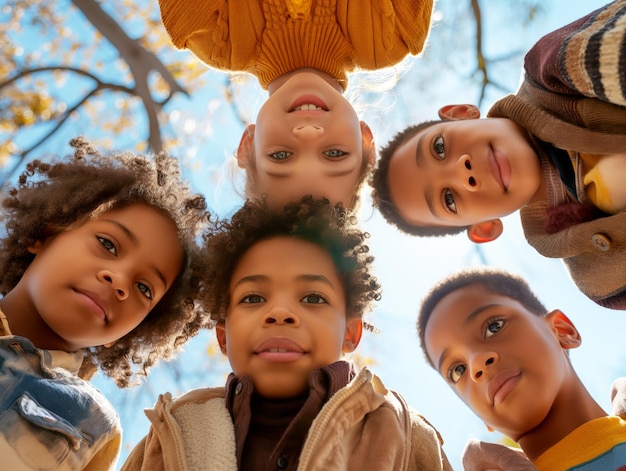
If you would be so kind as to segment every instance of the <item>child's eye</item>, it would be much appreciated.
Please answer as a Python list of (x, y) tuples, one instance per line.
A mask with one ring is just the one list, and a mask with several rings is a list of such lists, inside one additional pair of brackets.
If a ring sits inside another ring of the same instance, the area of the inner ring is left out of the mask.
[(106, 250), (112, 254), (115, 255), (117, 254), (116, 248), (114, 243), (110, 240), (106, 238), (98, 236), (96, 236), (96, 237), (98, 241), (104, 248)]
[(466, 370), (466, 369), (465, 365), (459, 364), (453, 366), (449, 368), (447, 375), (447, 377), (449, 381), (455, 384), (459, 381)]
[(264, 302), (266, 300), (261, 295), (255, 294), (250, 294), (241, 299), (240, 303), (244, 303), (255, 304)]
[(445, 149), (444, 140), (442, 136), (439, 136), (434, 139), (433, 144), (433, 150), (437, 156), (440, 160), (444, 160), (445, 158)]
[(491, 336), (495, 334), (501, 330), (504, 324), (504, 320), (498, 319), (494, 320), (492, 320), (487, 323), (485, 331), (485, 338), (491, 337)]
[(285, 160), (289, 158), (292, 154), (292, 152), (284, 151), (278, 151), (268, 154), (268, 155), (271, 159), (279, 161)]
[(443, 194), (444, 205), (448, 211), (454, 214), (457, 214), (457, 209), (455, 199), (452, 193), (449, 189), (444, 189)]
[(325, 298), (318, 294), (313, 293), (313, 294), (306, 295), (306, 296), (302, 298), (301, 302), (305, 303), (314, 304), (326, 304), (327, 302)]
[(142, 283), (138, 282), (140, 283), (137, 283), (137, 286), (140, 291), (147, 299), (151, 300), (153, 299), (153, 295), (150, 289), (146, 284)]
[(330, 149), (323, 152), (327, 157), (334, 158), (339, 158), (349, 154), (349, 153), (338, 149)]

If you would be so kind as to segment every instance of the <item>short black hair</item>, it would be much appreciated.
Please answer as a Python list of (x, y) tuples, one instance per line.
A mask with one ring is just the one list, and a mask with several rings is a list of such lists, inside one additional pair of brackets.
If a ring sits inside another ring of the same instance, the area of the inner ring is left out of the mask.
[(545, 316), (548, 312), (546, 308), (539, 300), (525, 280), (519, 276), (499, 269), (484, 267), (479, 268), (467, 269), (458, 272), (438, 282), (423, 299), (417, 320), (417, 329), (421, 347), (428, 363), (434, 368), (435, 367), (428, 355), (425, 346), (425, 333), (426, 327), (432, 313), (441, 300), (449, 294), (470, 285), (481, 285), (489, 292), (507, 297), (520, 303), (530, 312), (538, 316)]

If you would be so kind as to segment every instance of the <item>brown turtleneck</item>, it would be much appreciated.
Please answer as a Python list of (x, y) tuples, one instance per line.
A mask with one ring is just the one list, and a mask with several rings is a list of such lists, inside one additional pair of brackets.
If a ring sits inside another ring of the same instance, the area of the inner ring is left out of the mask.
[(252, 383), (249, 377), (237, 378), (233, 373), (229, 376), (226, 387), (226, 405), (232, 416), (235, 430), (238, 468), (243, 471), (286, 470), (296, 470), (299, 456), (311, 424), (329, 398), (339, 390), (347, 385), (355, 376), (353, 365), (345, 361), (339, 361), (314, 371), (309, 375), (309, 390), (300, 396), (288, 399), (275, 399), (262, 397), (254, 392)]

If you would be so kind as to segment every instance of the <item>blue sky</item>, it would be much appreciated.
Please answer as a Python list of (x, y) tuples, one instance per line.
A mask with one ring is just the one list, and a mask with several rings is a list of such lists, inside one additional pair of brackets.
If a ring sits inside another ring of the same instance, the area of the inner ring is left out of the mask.
[[(365, 334), (357, 353), (374, 361), (370, 368), (381, 377), (387, 386), (402, 393), (411, 405), (423, 413), (439, 430), (445, 441), (445, 450), (456, 469), (460, 469), (460, 453), (467, 439), (473, 437), (496, 441), (502, 437), (496, 433), (489, 433), (486, 428), (456, 396), (434, 370), (427, 365), (419, 348), (414, 323), (420, 300), (434, 282), (461, 267), (486, 263), (512, 271), (526, 278), (549, 309), (560, 308), (572, 319), (582, 333), (583, 345), (572, 352), (571, 358), (581, 378), (602, 407), (609, 408), (609, 389), (614, 378), (624, 374), (626, 347), (622, 337), (626, 327), (626, 315), (600, 308), (577, 291), (560, 261), (543, 258), (526, 244), (516, 214), (506, 218), (504, 235), (496, 241), (482, 247), (482, 254), (463, 236), (432, 240), (405, 236), (386, 224), (377, 213), (370, 209), (366, 198), (361, 212), (364, 228), (371, 233), (370, 248), (376, 259), (377, 275), (383, 286), (383, 298), (369, 318), (380, 330), (379, 334)], [(404, 74), (397, 86), (382, 97), (368, 92), (359, 102), (362, 106), (364, 119), (372, 125), (379, 143), (384, 143), (396, 132), (408, 124), (435, 117), (438, 107), (451, 102), (477, 102), (476, 90), (466, 86), (471, 64), (468, 58), (458, 57), (454, 74), (447, 74), (446, 65), (438, 65), (446, 52), (446, 44), (435, 44), (441, 25), (452, 20), (442, 11), (423, 58), (414, 59), (405, 64)], [(515, 44), (521, 50), (526, 50), (542, 35), (600, 6), (603, 2), (558, 0), (543, 3), (545, 10), (530, 27), (524, 28), (514, 24), (508, 29), (496, 20), (511, 21), (507, 7), (499, 2), (483, 2), (486, 23), (498, 25), (498, 29), (485, 31), (486, 50), (493, 56)], [(212, 172), (213, 182), (222, 181), (207, 192), (219, 211), (229, 211), (232, 199), (237, 199), (230, 188), (231, 181), (220, 162), (209, 168), (203, 159), (210, 151), (196, 151), (191, 159), (193, 165)], [(189, 382), (206, 386), (220, 384), (229, 368), (223, 360), (217, 364), (196, 352), (205, 349), (210, 333), (190, 343), (188, 351), (209, 373), (196, 373)], [(497, 78), (513, 91), (520, 77), (522, 54), (495, 71)], [(252, 118), (266, 95), (253, 81), (247, 81), (239, 88)], [(211, 150), (227, 159), (237, 144), (240, 129), (224, 131), (236, 135), (230, 142), (218, 137), (221, 129), (209, 121), (207, 127), (215, 138), (217, 149)], [(482, 107), (484, 111), (505, 92), (491, 89)], [(437, 87), (423, 85), (425, 67), (431, 69)], [(166, 384), (161, 387), (150, 384), (154, 394), (142, 397), (149, 404), (158, 392), (169, 389)], [(349, 94), (361, 91), (360, 87), (352, 85)], [(442, 8), (450, 3), (439, 2)], [(467, 75), (459, 74), (466, 67)], [(219, 102), (212, 105), (219, 111)]]
[[(361, 213), (364, 228), (371, 234), (370, 247), (376, 259), (376, 273), (383, 287), (383, 298), (367, 319), (381, 329), (379, 334), (366, 333), (358, 349), (358, 355), (372, 359), (371, 369), (380, 376), (388, 387), (397, 390), (438, 428), (445, 441), (445, 449), (455, 469), (460, 469), (459, 453), (469, 436), (496, 441), (501, 437), (496, 433), (489, 433), (423, 359), (414, 325), (419, 302), (431, 286), (442, 277), (462, 267), (487, 263), (516, 273), (526, 278), (549, 309), (559, 308), (571, 318), (582, 334), (583, 346), (571, 352), (571, 359), (581, 378), (601, 406), (609, 410), (609, 389), (614, 378), (624, 375), (626, 314), (600, 308), (577, 291), (560, 261), (543, 258), (525, 243), (517, 215), (505, 219), (505, 232), (499, 240), (481, 247), (481, 253), (463, 235), (441, 239), (418, 239), (404, 235), (389, 226), (370, 208), (366, 194)], [(410, 60), (403, 65), (398, 86), (381, 94), (367, 89), (368, 78), (352, 80), (348, 95), (356, 99), (363, 118), (370, 123), (380, 146), (406, 125), (436, 117), (436, 110), (445, 103), (463, 102), (476, 103), (476, 88), (467, 84), (471, 79), (471, 46), (459, 45), (455, 36), (457, 0), (440, 0), (437, 4), (437, 19), (423, 57)], [(242, 201), (233, 188), (227, 162), (238, 142), (242, 127), (221, 93), (225, 74), (208, 70), (206, 90), (190, 99), (181, 96), (168, 105), (168, 129), (184, 137), (186, 143), (174, 151), (187, 164), (187, 174), (198, 190), (205, 193), (213, 209), (223, 215), (235, 209)], [(219, 352), (210, 355), (213, 332), (204, 332), (189, 343), (176, 363), (165, 364), (155, 369), (146, 384), (134, 390), (119, 391), (106, 378), (97, 377), (96, 383), (119, 409), (125, 429), (124, 455), (149, 428), (141, 410), (154, 403), (159, 393), (167, 391), (177, 394), (188, 388), (221, 385), (230, 368)], [(515, 49), (521, 53), (502, 65), (493, 67), (493, 74), (511, 93), (516, 88), (521, 73), (522, 51), (527, 50), (542, 35), (605, 4), (596, 0), (553, 0), (541, 2), (544, 10), (530, 26), (525, 26), (508, 2), (484, 0), (481, 4), (488, 29), (485, 34), (486, 49), (490, 57)], [(235, 87), (235, 100), (240, 110), (252, 120), (266, 95), (253, 80), (244, 80)], [(87, 123), (79, 120), (69, 124), (64, 132), (68, 135), (83, 134), (100, 138)], [(136, 137), (136, 129), (123, 136), (110, 136), (117, 147), (130, 146)], [(505, 94), (504, 90), (490, 89), (482, 108), (484, 114), (491, 103)], [(54, 151), (53, 143), (44, 150)], [(171, 52), (183, 56), (186, 52)]]
[[(358, 351), (359, 355), (372, 359), (371, 369), (382, 378), (387, 386), (402, 393), (411, 405), (424, 414), (439, 430), (445, 441), (444, 448), (456, 470), (460, 468), (460, 453), (467, 439), (473, 437), (496, 441), (502, 437), (497, 433), (491, 433), (454, 394), (436, 372), (426, 364), (419, 346), (414, 325), (419, 302), (431, 285), (444, 276), (464, 266), (488, 264), (512, 271), (526, 278), (549, 309), (560, 308), (572, 319), (582, 333), (583, 345), (572, 352), (571, 358), (581, 378), (602, 407), (609, 409), (609, 389), (614, 378), (624, 374), (626, 315), (598, 307), (577, 291), (560, 261), (543, 258), (525, 243), (517, 215), (505, 218), (505, 232), (499, 240), (481, 247), (482, 254), (463, 235), (442, 239), (418, 239), (404, 235), (387, 225), (378, 214), (370, 209), (366, 196), (361, 212), (364, 228), (371, 233), (370, 248), (376, 259), (376, 273), (383, 286), (383, 298), (369, 318), (381, 331), (377, 334), (366, 333)], [(361, 100), (363, 118), (372, 125), (379, 143), (384, 143), (396, 132), (408, 124), (435, 117), (438, 107), (451, 102), (477, 102), (476, 91), (464, 84), (468, 77), (458, 73), (447, 76), (445, 66), (435, 68), (438, 87), (424, 87), (423, 68), (433, 68), (446, 50), (445, 44), (435, 44), (437, 29), (444, 29), (436, 23), (424, 56), (408, 62), (398, 85), (381, 98), (371, 91), (365, 96), (379, 99), (375, 104)], [(180, 128), (189, 127), (192, 133), (207, 129), (216, 147), (195, 150), (189, 158), (201, 179), (208, 170), (212, 182), (222, 182), (208, 188), (204, 179), (198, 182), (218, 211), (229, 212), (239, 200), (230, 188), (231, 180), (220, 161), (207, 165), (205, 156), (228, 159), (238, 142), (240, 129), (225, 122), (226, 128), (220, 128), (214, 119), (228, 120), (220, 111), (219, 97), (206, 104), (212, 118), (201, 123), (182, 119), (172, 124)], [(526, 50), (542, 35), (600, 6), (605, 2), (557, 0), (544, 3), (545, 12), (527, 29), (515, 24), (508, 30), (500, 25), (498, 30), (485, 32), (486, 49), (492, 56), (510, 46), (506, 41), (515, 41), (520, 50)], [(181, 362), (195, 367), (184, 381), (184, 387), (220, 385), (229, 369), (227, 363), (217, 355), (211, 358), (205, 357), (206, 348), (213, 335), (209, 332), (191, 342)], [(239, 88), (244, 109), (253, 119), (266, 94), (252, 81), (245, 81)], [(157, 393), (172, 389), (167, 384), (172, 365), (167, 365), (149, 382), (150, 393), (134, 391), (147, 406), (156, 399)], [(504, 68), (498, 76), (513, 92), (521, 73), (521, 54)], [(495, 2), (483, 2), (485, 14), (508, 22), (506, 6)], [(138, 418), (130, 419), (124, 425), (134, 424), (126, 442), (127, 446), (140, 428), (140, 435), (146, 432)], [(504, 91), (491, 90), (482, 108), (486, 110)], [(465, 59), (469, 76), (470, 60), (459, 57), (456, 70), (463, 70)], [(442, 11), (439, 22), (452, 21)], [(351, 86), (349, 93), (358, 93), (361, 88)], [(233, 135), (233, 139), (224, 139), (223, 131)], [(500, 24), (492, 18), (490, 24)]]

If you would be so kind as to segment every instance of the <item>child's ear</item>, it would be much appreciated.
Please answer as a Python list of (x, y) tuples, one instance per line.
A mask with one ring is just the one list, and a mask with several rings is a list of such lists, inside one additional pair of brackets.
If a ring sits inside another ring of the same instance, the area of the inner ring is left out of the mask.
[(358, 317), (350, 317), (347, 319), (342, 351), (344, 353), (349, 353), (354, 351), (357, 347), (361, 339), (363, 326), (362, 319)]
[(478, 244), (492, 241), (498, 238), (503, 233), (503, 225), (501, 219), (491, 219), (493, 220), (486, 221), (476, 224), (471, 225), (467, 230), (468, 238), (473, 242)]
[(249, 168), (249, 158), (253, 155), (254, 143), (255, 124), (249, 124), (243, 132), (237, 151), (236, 157), (237, 157), (238, 166), (243, 169)]
[(32, 246), (28, 246), (27, 249), (30, 253), (36, 255), (40, 251), (43, 246), (43, 243), (40, 241), (36, 241)]
[(580, 334), (570, 319), (560, 310), (553, 310), (546, 316), (546, 320), (550, 323), (560, 344), (563, 349), (569, 349), (578, 347), (581, 343), (581, 338)]
[(227, 355), (226, 342), (226, 334), (225, 323), (223, 322), (219, 322), (215, 327), (216, 335), (220, 348), (221, 352), (225, 355)]
[(370, 165), (375, 163), (376, 157), (376, 152), (374, 146), (374, 137), (372, 132), (368, 124), (363, 121), (360, 121), (360, 125), (362, 138), (363, 153), (366, 154)]
[(441, 119), (455, 120), (472, 119), (478, 119), (480, 116), (480, 112), (478, 108), (474, 105), (468, 104), (449, 104), (451, 105), (446, 105), (439, 109), (438, 114)]
[(484, 423), (486, 427), (489, 432), (493, 432), (496, 430), (493, 428), (485, 422)]
[(111, 341), (113, 342), (109, 342), (102, 345), (106, 348), (109, 348), (115, 345), (116, 342), (115, 341)]

